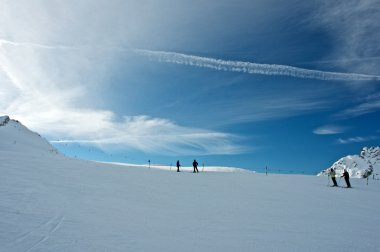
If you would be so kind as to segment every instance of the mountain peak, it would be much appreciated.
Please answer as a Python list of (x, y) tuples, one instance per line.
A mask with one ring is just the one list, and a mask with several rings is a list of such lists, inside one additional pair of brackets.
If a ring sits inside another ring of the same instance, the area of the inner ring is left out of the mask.
[(379, 160), (380, 158), (380, 147), (364, 147), (360, 154), (360, 156), (366, 159), (370, 159), (373, 158)]
[(360, 153), (360, 155), (349, 155), (338, 160), (332, 166), (318, 174), (318, 176), (324, 175), (328, 175), (330, 173), (330, 169), (334, 169), (338, 175), (341, 175), (346, 168), (351, 177), (358, 178), (366, 178), (373, 173), (377, 173), (376, 174), (380, 172), (380, 147), (364, 147)]
[(9, 116), (5, 115), (6, 116), (0, 116), (0, 126), (2, 126), (6, 125), (9, 121), (10, 120)]

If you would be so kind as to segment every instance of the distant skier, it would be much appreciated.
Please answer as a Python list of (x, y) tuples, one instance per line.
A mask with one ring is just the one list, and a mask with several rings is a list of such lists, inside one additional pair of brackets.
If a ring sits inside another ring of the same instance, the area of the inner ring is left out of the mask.
[(180, 166), (180, 161), (178, 159), (176, 164), (177, 168), (177, 172), (180, 172), (179, 168)]
[(192, 173), (197, 173), (195, 172), (199, 173), (197, 166), (198, 168), (198, 163), (195, 159), (193, 162), (194, 172)]
[(333, 182), (333, 186), (335, 187), (339, 185), (337, 183), (336, 180), (336, 173), (334, 169), (332, 167), (330, 170), (330, 175)]
[(349, 179), (349, 172), (348, 174), (347, 169), (344, 169), (344, 171), (342, 177), (344, 177), (345, 181), (347, 185), (347, 188), (351, 188), (350, 182)]

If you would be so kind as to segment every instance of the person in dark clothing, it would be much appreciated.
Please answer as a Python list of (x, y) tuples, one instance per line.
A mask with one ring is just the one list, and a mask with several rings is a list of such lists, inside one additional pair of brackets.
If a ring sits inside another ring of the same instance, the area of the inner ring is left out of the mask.
[(180, 172), (179, 168), (180, 166), (180, 161), (178, 159), (176, 164), (177, 168), (177, 172)]
[(198, 168), (198, 163), (195, 159), (193, 162), (194, 171), (192, 172), (197, 173), (195, 172), (199, 173), (197, 166)]
[(334, 169), (332, 167), (330, 170), (330, 175), (333, 182), (333, 186), (335, 187), (338, 186), (336, 180), (336, 173)]
[(344, 170), (342, 178), (343, 176), (347, 185), (347, 188), (351, 188), (351, 187), (349, 179), (349, 174), (345, 168)]

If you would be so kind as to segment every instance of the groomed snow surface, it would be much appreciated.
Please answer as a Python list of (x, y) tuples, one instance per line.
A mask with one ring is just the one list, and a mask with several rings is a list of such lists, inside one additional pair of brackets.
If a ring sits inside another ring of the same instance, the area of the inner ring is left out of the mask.
[[(364, 179), (351, 179), (352, 189), (328, 187), (328, 177), (293, 175), (269, 175), (246, 172), (201, 172), (195, 175), (188, 170), (179, 173), (171, 171), (76, 160), (67, 158), (57, 152), (38, 135), (29, 131), (17, 122), (11, 120), (0, 128), (0, 251), (192, 251), (380, 251), (379, 229), (380, 225), (379, 210), (380, 181), (370, 179), (368, 187)], [(339, 180), (340, 185), (344, 185), (343, 179)]]

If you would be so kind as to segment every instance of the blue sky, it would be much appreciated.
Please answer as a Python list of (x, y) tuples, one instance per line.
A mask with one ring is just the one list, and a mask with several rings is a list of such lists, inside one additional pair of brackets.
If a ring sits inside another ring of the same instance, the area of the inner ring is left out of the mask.
[(25, 1), (0, 1), (0, 113), (9, 115), (45, 137), (66, 154), (83, 158), (144, 164), (151, 159), (152, 163), (169, 164), (179, 159), (188, 166), (195, 157), (201, 164), (234, 166), (260, 171), (267, 165), (271, 170), (313, 173), (326, 168), (342, 156), (359, 153), (362, 147), (379, 145), (380, 129), (380, 23), (375, 21), (380, 15), (380, 4), (377, 0), (345, 1), (247, 1), (176, 1), (172, 0), (148, 1), (86, 1)]

